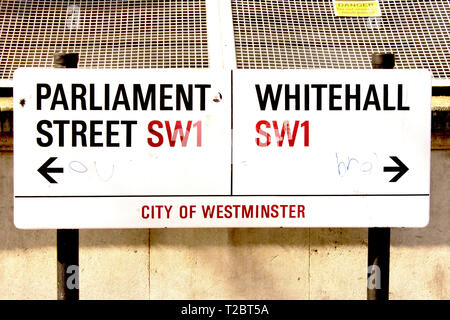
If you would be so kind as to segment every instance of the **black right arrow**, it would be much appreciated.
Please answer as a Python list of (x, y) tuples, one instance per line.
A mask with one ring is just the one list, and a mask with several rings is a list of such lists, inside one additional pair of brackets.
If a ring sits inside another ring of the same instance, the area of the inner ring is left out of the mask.
[(58, 183), (47, 173), (63, 173), (63, 168), (49, 168), (49, 166), (58, 158), (56, 157), (50, 157), (37, 171), (45, 178), (51, 183)]
[(399, 166), (395, 167), (384, 167), (384, 172), (398, 172), (398, 174), (393, 177), (389, 182), (395, 182), (399, 180), (409, 169), (404, 163), (395, 156), (390, 156), (390, 158)]

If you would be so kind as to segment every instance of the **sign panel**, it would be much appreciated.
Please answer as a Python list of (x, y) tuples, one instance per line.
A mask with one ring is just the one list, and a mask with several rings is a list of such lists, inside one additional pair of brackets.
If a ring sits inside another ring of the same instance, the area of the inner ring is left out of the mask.
[(309, 226), (422, 226), (427, 224), (429, 208), (429, 191), (431, 99), (431, 76), (427, 71), (383, 70), (321, 70), (300, 71), (286, 70), (270, 70), (236, 71), (234, 79), (233, 138), (233, 195), (262, 195), (286, 197), (293, 203), (304, 204)]
[[(84, 227), (149, 227), (149, 220), (138, 219), (139, 225), (131, 221), (134, 215), (140, 216), (142, 205), (156, 203), (146, 196), (227, 195), (229, 191), (231, 150), (230, 145), (230, 72), (215, 72), (199, 70), (120, 70), (18, 69), (14, 76), (15, 88), (15, 146), (14, 150), (15, 204), (15, 224), (19, 227), (43, 228)], [(214, 98), (220, 91), (223, 96), (221, 101)]]
[(422, 226), (427, 224), (429, 212), (430, 125), (431, 77), (428, 71), (372, 70), (247, 70), (226, 71), (196, 70), (119, 70), (17, 69), (14, 78), (14, 129), (15, 225), (20, 228), (151, 228), (174, 227), (317, 227)]

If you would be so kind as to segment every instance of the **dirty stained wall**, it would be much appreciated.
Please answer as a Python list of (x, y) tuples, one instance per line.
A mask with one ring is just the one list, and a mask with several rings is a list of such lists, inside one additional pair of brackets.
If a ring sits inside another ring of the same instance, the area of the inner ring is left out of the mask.
[[(186, 229), (80, 230), (80, 299), (87, 299), (366, 299), (367, 229), (306, 228), (302, 229)], [(424, 229), (391, 229), (390, 299), (450, 299), (449, 265), (450, 255), (449, 242), (450, 228), (448, 216), (449, 210), (450, 150), (442, 140), (432, 151), (431, 176), (431, 211), (430, 224)], [(29, 231), (16, 229), (13, 224), (13, 156), (10, 137), (4, 136), (0, 153), (0, 299), (56, 299), (56, 230)]]

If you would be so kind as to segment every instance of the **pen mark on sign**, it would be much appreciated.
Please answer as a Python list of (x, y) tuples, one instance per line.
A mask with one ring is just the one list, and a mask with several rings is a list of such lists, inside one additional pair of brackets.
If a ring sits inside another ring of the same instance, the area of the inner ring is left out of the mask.
[(82, 174), (87, 172), (88, 170), (86, 166), (82, 163), (79, 161), (71, 161), (69, 164), (69, 168), (74, 171)]
[(101, 176), (98, 170), (97, 162), (95, 160), (94, 163), (97, 175), (102, 181), (106, 182), (108, 181), (113, 177), (115, 168), (114, 163), (111, 168), (111, 172), (109, 176), (110, 177), (105, 178)]
[[(343, 177), (351, 171), (358, 172), (358, 171), (362, 173), (363, 174), (370, 174), (372, 173), (373, 165), (371, 161), (365, 161), (363, 162), (354, 157), (347, 156), (347, 160), (343, 160), (342, 161), (338, 154), (339, 153), (335, 153), (337, 165), (337, 172), (340, 177)], [(376, 158), (376, 154), (374, 153), (374, 154)]]

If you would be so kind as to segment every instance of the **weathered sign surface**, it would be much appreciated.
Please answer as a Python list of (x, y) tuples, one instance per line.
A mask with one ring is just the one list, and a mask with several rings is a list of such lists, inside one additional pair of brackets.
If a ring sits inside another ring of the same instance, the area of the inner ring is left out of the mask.
[(418, 70), (244, 70), (225, 71), (174, 69), (123, 70), (41, 69), (17, 69), (14, 78), (14, 131), (15, 225), (20, 228), (149, 228), (172, 227), (316, 227), (425, 226), (429, 215), (430, 159), (431, 77), (428, 71)]

